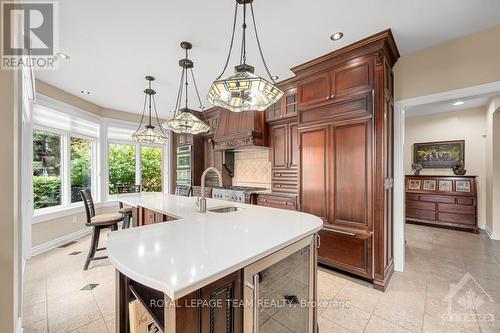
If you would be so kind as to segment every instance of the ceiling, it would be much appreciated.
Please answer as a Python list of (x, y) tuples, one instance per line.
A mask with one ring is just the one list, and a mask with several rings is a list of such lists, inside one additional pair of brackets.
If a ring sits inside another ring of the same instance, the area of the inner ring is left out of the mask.
[[(37, 78), (103, 107), (138, 113), (142, 112), (143, 91), (146, 86), (145, 74), (157, 77), (153, 87), (158, 91), (157, 104), (160, 117), (168, 119), (175, 102), (181, 70), (177, 62), (184, 55), (178, 44), (184, 40), (194, 43), (191, 57), (195, 63), (195, 73), (202, 98), (206, 95), (211, 83), (222, 69), (228, 49), (234, 9), (234, 0), (207, 1), (203, 0), (147, 0), (141, 1), (105, 0), (72, 0), (59, 2), (60, 35), (60, 51), (69, 54), (70, 60), (59, 60), (59, 70), (36, 72)], [(321, 0), (255, 0), (254, 7), (263, 50), (270, 70), (282, 80), (293, 75), (289, 68), (342, 47), (387, 28), (392, 28), (400, 53), (404, 54), (492, 26), (500, 24), (500, 0), (418, 0), (359, 0), (343, 1)], [(256, 73), (263, 76), (263, 67), (257, 51), (254, 36), (252, 32), (248, 38), (248, 62), (256, 67)], [(343, 31), (344, 39), (333, 43), (328, 37), (335, 31)], [(234, 56), (226, 73), (230, 74), (237, 60)], [(237, 38), (234, 55), (238, 54), (240, 42)], [(194, 108), (199, 105), (194, 98), (189, 105)], [(81, 90), (91, 91), (91, 95), (80, 95)], [(205, 107), (211, 106), (204, 100)]]
[[(423, 116), (440, 113), (457, 111), (462, 110), (476, 108), (486, 107), (493, 96), (497, 96), (498, 92), (494, 93), (473, 96), (465, 98), (461, 98), (453, 100), (443, 101), (434, 103), (424, 104), (409, 108), (405, 109), (407, 117), (416, 117)], [(453, 105), (457, 102), (464, 102), (460, 105)]]

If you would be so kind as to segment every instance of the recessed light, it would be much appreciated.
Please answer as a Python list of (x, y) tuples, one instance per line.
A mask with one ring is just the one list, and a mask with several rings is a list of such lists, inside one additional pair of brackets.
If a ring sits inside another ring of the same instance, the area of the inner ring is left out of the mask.
[(453, 106), (459, 106), (465, 104), (465, 102), (463, 101), (457, 101), (453, 103)]
[(90, 95), (90, 92), (85, 90), (81, 90), (81, 94), (88, 95)]
[(277, 80), (279, 79), (279, 76), (275, 76), (277, 75), (271, 77), (271, 78), (276, 81)]
[(330, 39), (334, 41), (340, 40), (343, 36), (344, 34), (341, 32), (336, 32), (330, 36)]
[(59, 59), (69, 60), (70, 58), (68, 54), (64, 53), (56, 53), (56, 57), (61, 58)]

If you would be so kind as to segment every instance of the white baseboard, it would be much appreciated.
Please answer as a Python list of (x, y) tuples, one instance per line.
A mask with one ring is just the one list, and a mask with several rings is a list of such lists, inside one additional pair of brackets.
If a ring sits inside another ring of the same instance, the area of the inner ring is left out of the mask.
[(491, 232), (487, 226), (484, 229), (489, 237), (491, 238), (489, 239), (496, 240), (500, 240), (500, 235), (497, 235)]
[(48, 251), (55, 248), (80, 238), (86, 235), (91, 233), (92, 229), (88, 227), (77, 231), (59, 238), (49, 241), (49, 242), (32, 247), (31, 252), (31, 256), (35, 256)]

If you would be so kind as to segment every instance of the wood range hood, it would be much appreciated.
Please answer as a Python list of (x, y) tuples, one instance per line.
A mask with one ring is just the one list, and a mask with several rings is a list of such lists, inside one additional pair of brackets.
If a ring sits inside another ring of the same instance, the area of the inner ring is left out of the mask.
[(265, 147), (266, 145), (265, 134), (265, 113), (256, 111), (248, 112), (232, 112), (225, 109), (219, 108), (220, 113), (220, 117), (218, 125), (214, 135), (213, 144), (215, 150), (235, 150)]

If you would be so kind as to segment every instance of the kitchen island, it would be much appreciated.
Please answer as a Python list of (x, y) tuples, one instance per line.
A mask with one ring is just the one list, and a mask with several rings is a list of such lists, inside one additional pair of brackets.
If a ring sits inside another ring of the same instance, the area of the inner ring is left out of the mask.
[(198, 213), (195, 197), (184, 197), (159, 193), (120, 194), (116, 199), (134, 208), (134, 223), (136, 227), (110, 233), (107, 247), (110, 260), (117, 270), (116, 299), (117, 332), (129, 332), (129, 302), (137, 298), (148, 312), (158, 328), (167, 333), (214, 332), (275, 332), (284, 327), (293, 332), (316, 332), (316, 310), (313, 305), (316, 299), (316, 254), (319, 241), (316, 233), (322, 228), (322, 220), (310, 214), (212, 199), (207, 199), (207, 213)]

